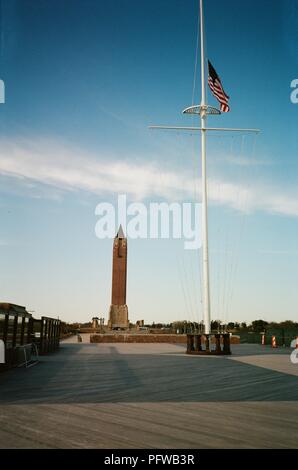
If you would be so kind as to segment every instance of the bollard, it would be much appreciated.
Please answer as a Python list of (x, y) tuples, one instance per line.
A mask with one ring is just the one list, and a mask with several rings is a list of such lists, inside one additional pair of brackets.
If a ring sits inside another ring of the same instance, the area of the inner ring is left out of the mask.
[[(230, 334), (221, 334), (187, 334), (187, 347), (186, 354), (213, 355), (231, 355), (230, 342)], [(213, 335), (215, 338), (215, 350), (212, 346), (212, 341)], [(203, 347), (203, 338), (204, 336), (205, 347)], [(221, 339), (223, 342), (223, 349), (221, 343)]]
[(220, 339), (221, 335), (219, 334), (215, 334), (216, 348), (216, 354), (221, 354), (221, 348)]
[(265, 336), (263, 333), (262, 338), (261, 344), (264, 345), (265, 345)]
[(228, 332), (227, 334), (223, 334), (223, 353), (227, 355), (230, 354), (231, 354), (230, 345), (230, 335)]
[(271, 341), (272, 348), (277, 348), (277, 345), (276, 336), (272, 336), (272, 343)]
[(187, 337), (187, 353), (191, 354), (190, 353), (194, 350), (194, 335), (190, 334), (188, 334)]
[(200, 352), (202, 351), (202, 347), (201, 338), (202, 335), (196, 335), (196, 352)]
[(210, 352), (210, 339), (209, 335), (205, 334), (205, 346), (206, 352)]

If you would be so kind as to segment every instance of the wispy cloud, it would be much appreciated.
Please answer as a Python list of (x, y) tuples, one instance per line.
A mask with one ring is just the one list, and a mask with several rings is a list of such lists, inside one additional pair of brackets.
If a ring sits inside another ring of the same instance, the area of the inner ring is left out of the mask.
[(298, 250), (260, 250), (259, 252), (260, 254), (277, 255), (284, 255), (297, 256), (298, 254)]
[[(0, 174), (16, 178), (28, 186), (31, 182), (44, 185), (65, 191), (74, 191), (81, 190), (100, 195), (124, 193), (139, 200), (146, 198), (163, 198), (173, 201), (192, 198), (194, 194), (194, 179), (191, 171), (169, 170), (162, 168), (155, 157), (145, 159), (153, 163), (147, 163), (142, 160), (117, 159), (114, 155), (105, 154), (97, 156), (74, 147), (67, 143), (48, 139), (36, 139), (32, 140), (0, 140)], [(218, 178), (209, 180), (209, 196), (212, 203), (222, 205), (242, 211), (251, 211), (260, 210), (271, 213), (282, 214), (290, 216), (298, 216), (298, 191), (259, 184), (253, 187), (248, 184), (222, 180)], [(200, 179), (197, 183), (200, 192)]]
[(229, 163), (233, 165), (241, 166), (245, 167), (258, 166), (256, 167), (263, 166), (272, 166), (273, 164), (272, 160), (266, 159), (261, 159), (253, 157), (241, 156), (236, 156), (228, 155), (222, 156), (223, 155), (220, 156), (221, 164), (225, 162)]

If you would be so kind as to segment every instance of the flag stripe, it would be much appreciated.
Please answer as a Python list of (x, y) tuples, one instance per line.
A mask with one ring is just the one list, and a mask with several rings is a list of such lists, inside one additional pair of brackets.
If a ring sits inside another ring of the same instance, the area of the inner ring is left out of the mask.
[(213, 93), (217, 93), (216, 94), (224, 99), (228, 100), (228, 98), (224, 93), (220, 87), (216, 86), (213, 85), (213, 82), (209, 82), (209, 85)]
[(228, 104), (229, 98), (229, 97), (225, 92), (222, 85), (221, 81), (210, 61), (208, 61), (209, 74), (208, 77), (208, 84), (210, 89), (212, 93), (219, 102), (221, 106), (220, 107), (221, 111), (224, 112), (229, 112), (230, 108)]

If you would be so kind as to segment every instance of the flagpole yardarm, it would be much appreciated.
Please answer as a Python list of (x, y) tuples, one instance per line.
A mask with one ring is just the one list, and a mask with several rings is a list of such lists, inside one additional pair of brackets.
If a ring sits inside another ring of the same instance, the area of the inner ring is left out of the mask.
[(150, 129), (173, 130), (194, 131), (199, 131), (204, 130), (207, 132), (212, 131), (221, 132), (239, 132), (244, 134), (247, 133), (253, 133), (257, 134), (261, 131), (259, 129), (249, 128), (209, 128), (196, 127), (188, 126), (169, 126), (157, 125), (148, 126), (149, 130)]

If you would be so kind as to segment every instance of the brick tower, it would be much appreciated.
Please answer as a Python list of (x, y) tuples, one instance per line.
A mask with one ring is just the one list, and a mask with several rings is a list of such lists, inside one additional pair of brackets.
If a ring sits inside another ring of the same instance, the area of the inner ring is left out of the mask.
[(112, 279), (112, 296), (109, 317), (108, 326), (110, 329), (127, 328), (129, 327), (128, 310), (126, 303), (126, 290), (127, 268), (127, 240), (124, 235), (121, 224), (114, 240), (113, 247), (113, 256)]

